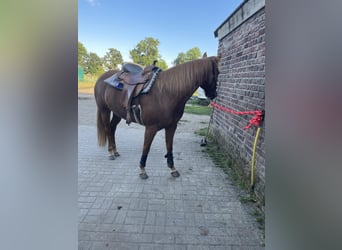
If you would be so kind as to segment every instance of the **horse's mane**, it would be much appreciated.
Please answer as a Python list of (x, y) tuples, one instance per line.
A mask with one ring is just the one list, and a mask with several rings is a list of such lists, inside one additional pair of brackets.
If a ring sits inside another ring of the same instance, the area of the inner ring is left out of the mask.
[(171, 68), (160, 73), (158, 77), (158, 86), (161, 91), (172, 93), (176, 97), (182, 95), (186, 92), (192, 94), (197, 88), (201, 83), (208, 81), (211, 77), (214, 57), (206, 57), (208, 58), (194, 60), (192, 61), (177, 65)]

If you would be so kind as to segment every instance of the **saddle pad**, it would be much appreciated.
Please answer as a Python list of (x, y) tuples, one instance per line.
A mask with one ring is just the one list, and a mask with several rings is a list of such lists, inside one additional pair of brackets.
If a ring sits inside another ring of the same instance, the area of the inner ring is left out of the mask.
[(104, 82), (105, 82), (111, 86), (112, 86), (119, 90), (122, 90), (124, 85), (121, 82), (117, 81), (117, 75), (115, 74), (110, 77), (104, 80)]

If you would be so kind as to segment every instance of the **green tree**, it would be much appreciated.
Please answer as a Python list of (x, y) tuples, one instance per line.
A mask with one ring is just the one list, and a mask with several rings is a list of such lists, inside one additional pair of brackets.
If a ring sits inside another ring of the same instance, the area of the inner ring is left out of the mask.
[(121, 64), (123, 64), (123, 59), (121, 53), (121, 52), (116, 49), (112, 48), (109, 48), (105, 55), (103, 59), (104, 66), (109, 69), (118, 69), (118, 65)]
[(89, 54), (89, 59), (87, 60), (86, 69), (86, 73), (97, 74), (101, 73), (104, 71), (103, 68), (103, 63), (102, 59), (95, 53), (91, 52)]
[(175, 65), (182, 64), (185, 62), (186, 62), (186, 57), (185, 53), (181, 52), (180, 52), (177, 57), (177, 58), (171, 63)]
[(136, 45), (134, 49), (129, 52), (132, 59), (134, 63), (137, 63), (144, 66), (150, 65), (152, 64), (154, 60), (156, 60), (160, 61), (161, 57), (159, 54), (158, 45), (159, 47), (159, 40), (151, 37), (148, 37), (143, 40), (142, 40)]
[(186, 61), (190, 61), (195, 60), (201, 58), (202, 54), (199, 48), (197, 47), (193, 47), (195, 48), (189, 49), (186, 53)]
[(156, 64), (157, 66), (163, 70), (169, 69), (168, 68), (168, 66), (165, 60), (163, 59), (159, 59), (157, 63)]
[(186, 53), (182, 52), (179, 53), (177, 57), (172, 63), (175, 65), (181, 64), (190, 61), (195, 60), (201, 58), (202, 54), (199, 48), (198, 47), (194, 47), (194, 48), (189, 49)]
[(86, 49), (82, 43), (78, 41), (78, 65), (79, 65), (84, 68), (86, 67), (86, 63), (88, 58), (88, 53)]

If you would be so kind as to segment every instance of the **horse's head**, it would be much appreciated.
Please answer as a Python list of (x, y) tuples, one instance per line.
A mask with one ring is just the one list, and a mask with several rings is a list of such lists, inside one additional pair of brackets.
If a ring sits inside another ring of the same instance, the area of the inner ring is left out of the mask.
[(205, 54), (204, 53), (203, 58), (205, 58), (209, 61), (211, 69), (210, 68), (207, 80), (199, 86), (203, 89), (204, 89), (205, 93), (206, 96), (212, 100), (217, 96), (217, 90), (216, 92), (217, 87), (217, 83), (219, 72), (218, 67), (218, 63), (220, 59), (220, 56), (207, 57), (205, 52)]

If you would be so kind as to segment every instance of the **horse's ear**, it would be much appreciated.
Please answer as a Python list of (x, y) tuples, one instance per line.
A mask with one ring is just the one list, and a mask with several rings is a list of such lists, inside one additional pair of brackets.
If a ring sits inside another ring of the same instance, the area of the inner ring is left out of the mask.
[(202, 57), (203, 58), (207, 58), (207, 52), (205, 52)]

